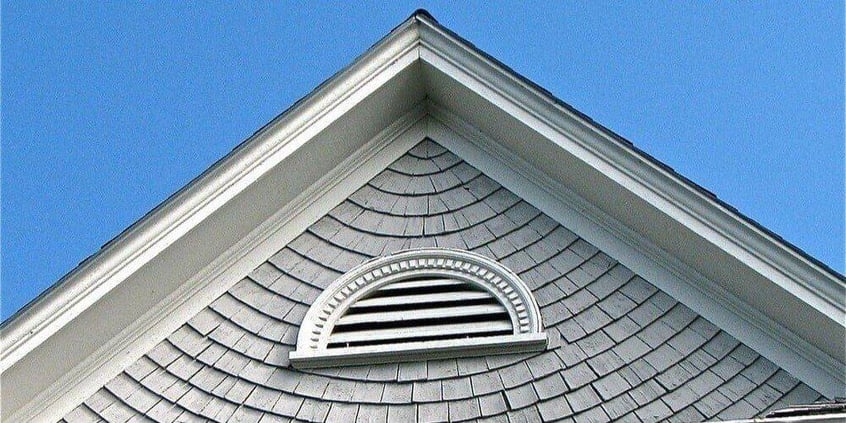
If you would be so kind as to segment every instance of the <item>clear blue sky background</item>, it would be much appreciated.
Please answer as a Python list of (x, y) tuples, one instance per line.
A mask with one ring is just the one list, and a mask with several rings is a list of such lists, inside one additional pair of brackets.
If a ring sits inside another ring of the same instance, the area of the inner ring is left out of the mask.
[(840, 272), (844, 269), (844, 13), (842, 1), (786, 2), (613, 2), (497, 3), (496, 10), (477, 3), (454, 5), (450, 2), (365, 4), (291, 2), (220, 4), (169, 2), (14, 2), (2, 3), (2, 314), (8, 317), (105, 243), (314, 87), (347, 64), (420, 7), (425, 7), (444, 25), (682, 173)]

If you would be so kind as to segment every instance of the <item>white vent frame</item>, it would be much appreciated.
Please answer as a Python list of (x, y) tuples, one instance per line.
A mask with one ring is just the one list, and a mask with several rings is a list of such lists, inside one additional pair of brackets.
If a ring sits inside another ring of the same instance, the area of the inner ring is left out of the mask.
[[(531, 291), (519, 277), (504, 266), (484, 256), (467, 251), (443, 248), (426, 248), (404, 251), (367, 261), (341, 276), (326, 288), (310, 307), (299, 330), (296, 349), (288, 355), (292, 366), (299, 368), (309, 368), (394, 362), (541, 351), (547, 348), (548, 338), (544, 332), (539, 309)], [(473, 284), (486, 290), (496, 297), (508, 311), (512, 324), (513, 334), (462, 339), (434, 340), (326, 349), (335, 324), (359, 298), (387, 284), (421, 276), (426, 277), (449, 277)]]

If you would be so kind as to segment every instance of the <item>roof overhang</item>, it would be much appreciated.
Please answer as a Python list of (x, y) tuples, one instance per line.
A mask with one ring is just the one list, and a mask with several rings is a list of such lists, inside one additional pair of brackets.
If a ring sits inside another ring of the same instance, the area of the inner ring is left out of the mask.
[(446, 30), (425, 13), (417, 13), (351, 64), (244, 142), (231, 153), (92, 256), (2, 326), (2, 419), (58, 418), (158, 342), (283, 245), (425, 136), (432, 138), (746, 344), (827, 396), (841, 395), (846, 389), (844, 337), (846, 333), (846, 284), (843, 277), (773, 235), (679, 175)]

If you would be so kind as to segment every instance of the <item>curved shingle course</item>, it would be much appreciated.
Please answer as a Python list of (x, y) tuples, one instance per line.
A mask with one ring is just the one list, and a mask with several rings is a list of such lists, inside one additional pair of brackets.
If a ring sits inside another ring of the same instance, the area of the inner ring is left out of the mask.
[[(751, 417), (788, 404), (818, 400), (820, 395), (724, 332), (435, 143), (423, 141), (210, 304), (188, 322), (66, 416), (63, 421), (353, 421), (498, 421), (502, 422), (638, 420), (689, 421)], [(424, 246), (468, 249), (497, 260), (518, 274), (534, 292), (552, 342), (545, 352), (307, 370), (291, 368), (286, 357), (295, 347), (298, 329), (309, 306), (333, 279), (372, 257)]]

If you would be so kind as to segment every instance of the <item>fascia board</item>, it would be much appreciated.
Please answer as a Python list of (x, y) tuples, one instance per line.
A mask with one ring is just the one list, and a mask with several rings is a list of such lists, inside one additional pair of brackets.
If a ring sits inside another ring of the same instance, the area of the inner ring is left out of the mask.
[(225, 158), (129, 228), (72, 271), (41, 297), (5, 322), (2, 328), (0, 372), (4, 371), (109, 292), (144, 265), (284, 159), (406, 67), (418, 60), (417, 48), (418, 38), (416, 21), (412, 19), (400, 26), (347, 68), (331, 78), (308, 96), (258, 131)]
[(682, 303), (820, 392), (833, 398), (846, 388), (846, 380), (841, 370), (846, 366), (757, 310), (652, 243), (647, 239), (607, 214), (563, 185), (547, 178), (544, 173), (503, 146), (503, 142), (491, 138), (483, 132), (437, 104), (429, 104), (430, 116), (427, 132), (430, 138), (439, 143), (513, 192), (613, 257)]
[[(56, 421), (176, 330), (198, 312), (247, 275), (270, 256), (293, 239), (425, 137), (425, 108), (419, 104), (359, 148), (325, 175), (228, 249), (126, 328), (49, 386), (40, 388), (25, 404), (6, 407), (8, 391), (4, 391), (3, 420), (18, 421)], [(16, 387), (29, 382), (18, 379), (6, 379), (2, 381)], [(124, 295), (122, 302), (134, 300), (125, 296), (120, 286), (112, 295)], [(54, 359), (60, 359), (62, 351), (53, 351)], [(273, 172), (284, 173), (289, 169), (275, 168)], [(228, 219), (239, 219), (238, 214)], [(77, 332), (86, 329), (77, 327)], [(107, 318), (107, 313), (99, 313)]]
[(424, 19), (420, 28), (421, 46), (421, 60), (443, 72), (512, 115), (627, 189), (653, 205), (738, 260), (846, 328), (846, 283), (842, 277), (810, 260), (749, 222), (676, 175), (643, 156), (605, 129), (564, 107), (546, 93), (531, 85), (436, 24)]

